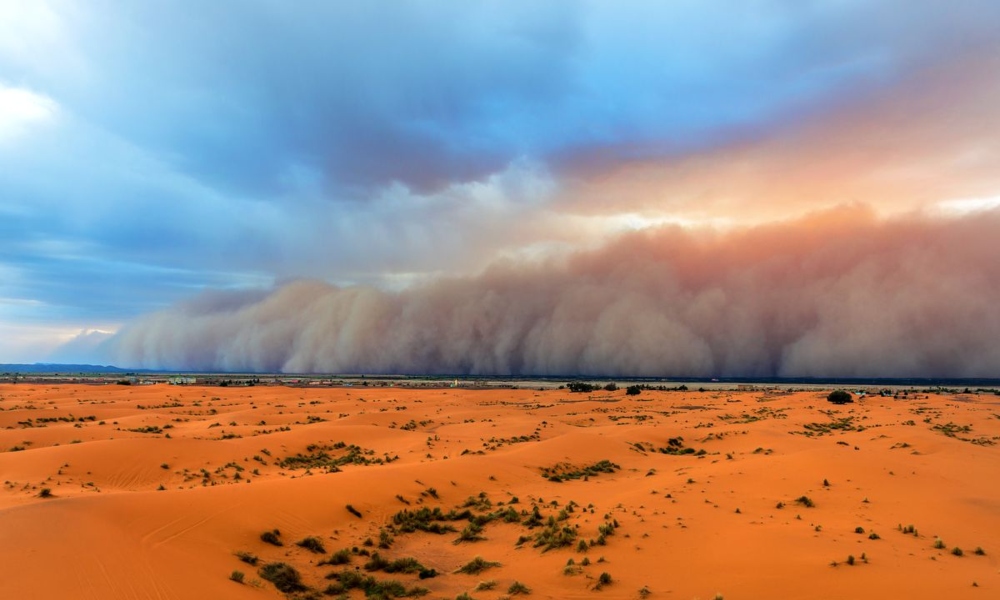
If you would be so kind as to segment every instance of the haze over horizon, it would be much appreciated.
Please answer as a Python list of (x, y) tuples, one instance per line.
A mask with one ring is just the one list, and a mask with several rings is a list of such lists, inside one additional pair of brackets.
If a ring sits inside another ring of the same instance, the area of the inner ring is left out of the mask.
[(953, 5), (897, 2), (528, 2), (387, 4), (238, 2), (188, 3), (12, 1), (0, 5), (0, 362), (83, 362), (166, 369), (640, 376), (996, 377), (1000, 367), (1000, 92), (1000, 4), (982, 0)]

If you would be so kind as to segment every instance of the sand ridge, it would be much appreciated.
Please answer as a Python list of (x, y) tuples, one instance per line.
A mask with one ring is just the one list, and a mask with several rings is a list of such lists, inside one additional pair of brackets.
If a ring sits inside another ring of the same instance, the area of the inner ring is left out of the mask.
[[(0, 584), (1, 596), (36, 598), (263, 598), (284, 596), (260, 575), (263, 565), (280, 562), (294, 567), (310, 590), (341, 593), (328, 575), (348, 571), (427, 590), (430, 598), (497, 598), (526, 587), (538, 598), (755, 598), (908, 597), (989, 598), (1000, 592), (1000, 477), (1000, 398), (992, 394), (909, 394), (900, 398), (871, 396), (853, 404), (832, 406), (821, 391), (668, 391), (571, 393), (566, 390), (42, 385), (0, 385), (0, 555), (12, 568)], [(407, 532), (393, 517), (424, 507), (456, 518), (436, 521), (448, 533)], [(412, 558), (432, 577), (364, 569), (375, 553), (389, 560)], [(454, 572), (477, 556), (501, 564), (473, 576)], [(294, 544), (310, 536), (322, 542), (321, 554)], [(346, 548), (347, 565), (319, 565)], [(260, 534), (275, 529), (283, 546), (265, 544)], [(239, 560), (237, 551), (259, 557), (256, 566)], [(229, 580), (234, 570), (244, 573), (243, 584)]]

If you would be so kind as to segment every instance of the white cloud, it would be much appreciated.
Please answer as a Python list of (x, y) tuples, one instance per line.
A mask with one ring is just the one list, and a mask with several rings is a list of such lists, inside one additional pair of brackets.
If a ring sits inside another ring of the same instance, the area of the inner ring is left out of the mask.
[(22, 88), (10, 87), (0, 83), (0, 143), (6, 142), (17, 139), (27, 133), (32, 127), (53, 121), (58, 111), (58, 104), (47, 96)]

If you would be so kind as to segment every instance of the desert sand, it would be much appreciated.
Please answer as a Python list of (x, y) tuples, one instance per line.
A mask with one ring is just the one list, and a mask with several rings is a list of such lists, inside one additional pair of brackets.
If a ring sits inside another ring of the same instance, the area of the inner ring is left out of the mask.
[[(374, 578), (367, 585), (394, 580), (427, 598), (493, 598), (523, 594), (538, 598), (998, 598), (1000, 588), (1000, 397), (990, 393), (912, 393), (898, 397), (868, 396), (853, 404), (831, 405), (824, 391), (667, 391), (571, 393), (567, 390), (57, 385), (0, 385), (0, 598), (68, 598), (284, 598), (262, 574), (272, 562), (291, 565), (302, 577), (297, 597), (364, 597), (363, 590), (342, 591), (352, 573)], [(477, 556), (496, 565), (474, 574), (455, 572)], [(438, 519), (414, 517), (421, 508), (441, 509)], [(280, 546), (265, 543), (261, 534), (275, 529)]]

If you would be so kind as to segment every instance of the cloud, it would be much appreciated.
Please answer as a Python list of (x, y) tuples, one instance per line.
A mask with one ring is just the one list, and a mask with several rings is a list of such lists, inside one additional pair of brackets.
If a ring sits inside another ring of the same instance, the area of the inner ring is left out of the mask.
[(10, 144), (20, 137), (28, 133), (32, 127), (43, 124), (54, 118), (58, 107), (52, 99), (25, 89), (4, 86), (0, 81), (0, 144)]
[(652, 216), (668, 214), (693, 220), (708, 220), (723, 216), (735, 222), (766, 222), (850, 202), (870, 203), (880, 214), (897, 214), (963, 199), (995, 197), (1000, 185), (1000, 125), (993, 108), (1000, 103), (1000, 44), (994, 42), (978, 50), (927, 63), (883, 89), (869, 90), (828, 109), (698, 151), (615, 160), (602, 155), (593, 160), (582, 154), (560, 164), (564, 176), (563, 195), (556, 208), (570, 213), (597, 215), (614, 214), (626, 210)]
[(425, 2), (396, 5), (222, 0), (205, 4), (42, 0), (0, 5), (0, 93), (18, 110), (0, 111), (0, 271), (0, 296), (20, 303), (18, 310), (0, 309), (0, 323), (110, 330), (137, 315), (172, 304), (201, 290), (254, 288), (307, 277), (342, 286), (371, 285), (391, 297), (407, 287), (478, 272), (498, 260), (537, 260), (604, 245), (609, 234), (655, 223), (742, 225), (798, 215), (847, 201), (864, 201), (882, 215), (933, 202), (995, 197), (999, 191), (995, 111), (998, 4), (976, 0), (954, 7), (928, 3), (758, 0), (705, 6), (702, 2)]
[(1000, 265), (995, 232), (1000, 225), (998, 210), (947, 220), (913, 216), (882, 222), (867, 209), (846, 207), (795, 221), (724, 233), (670, 227), (627, 234), (603, 247), (558, 260), (526, 263), (505, 260), (475, 277), (441, 279), (393, 293), (366, 287), (337, 287), (314, 281), (293, 282), (264, 295), (220, 300), (213, 294), (140, 318), (126, 326), (104, 347), (112, 360), (122, 365), (176, 369), (314, 372), (666, 376), (739, 376), (990, 377), (1000, 368), (1000, 352), (994, 343), (1000, 333), (1000, 314), (992, 302), (1000, 292)]

